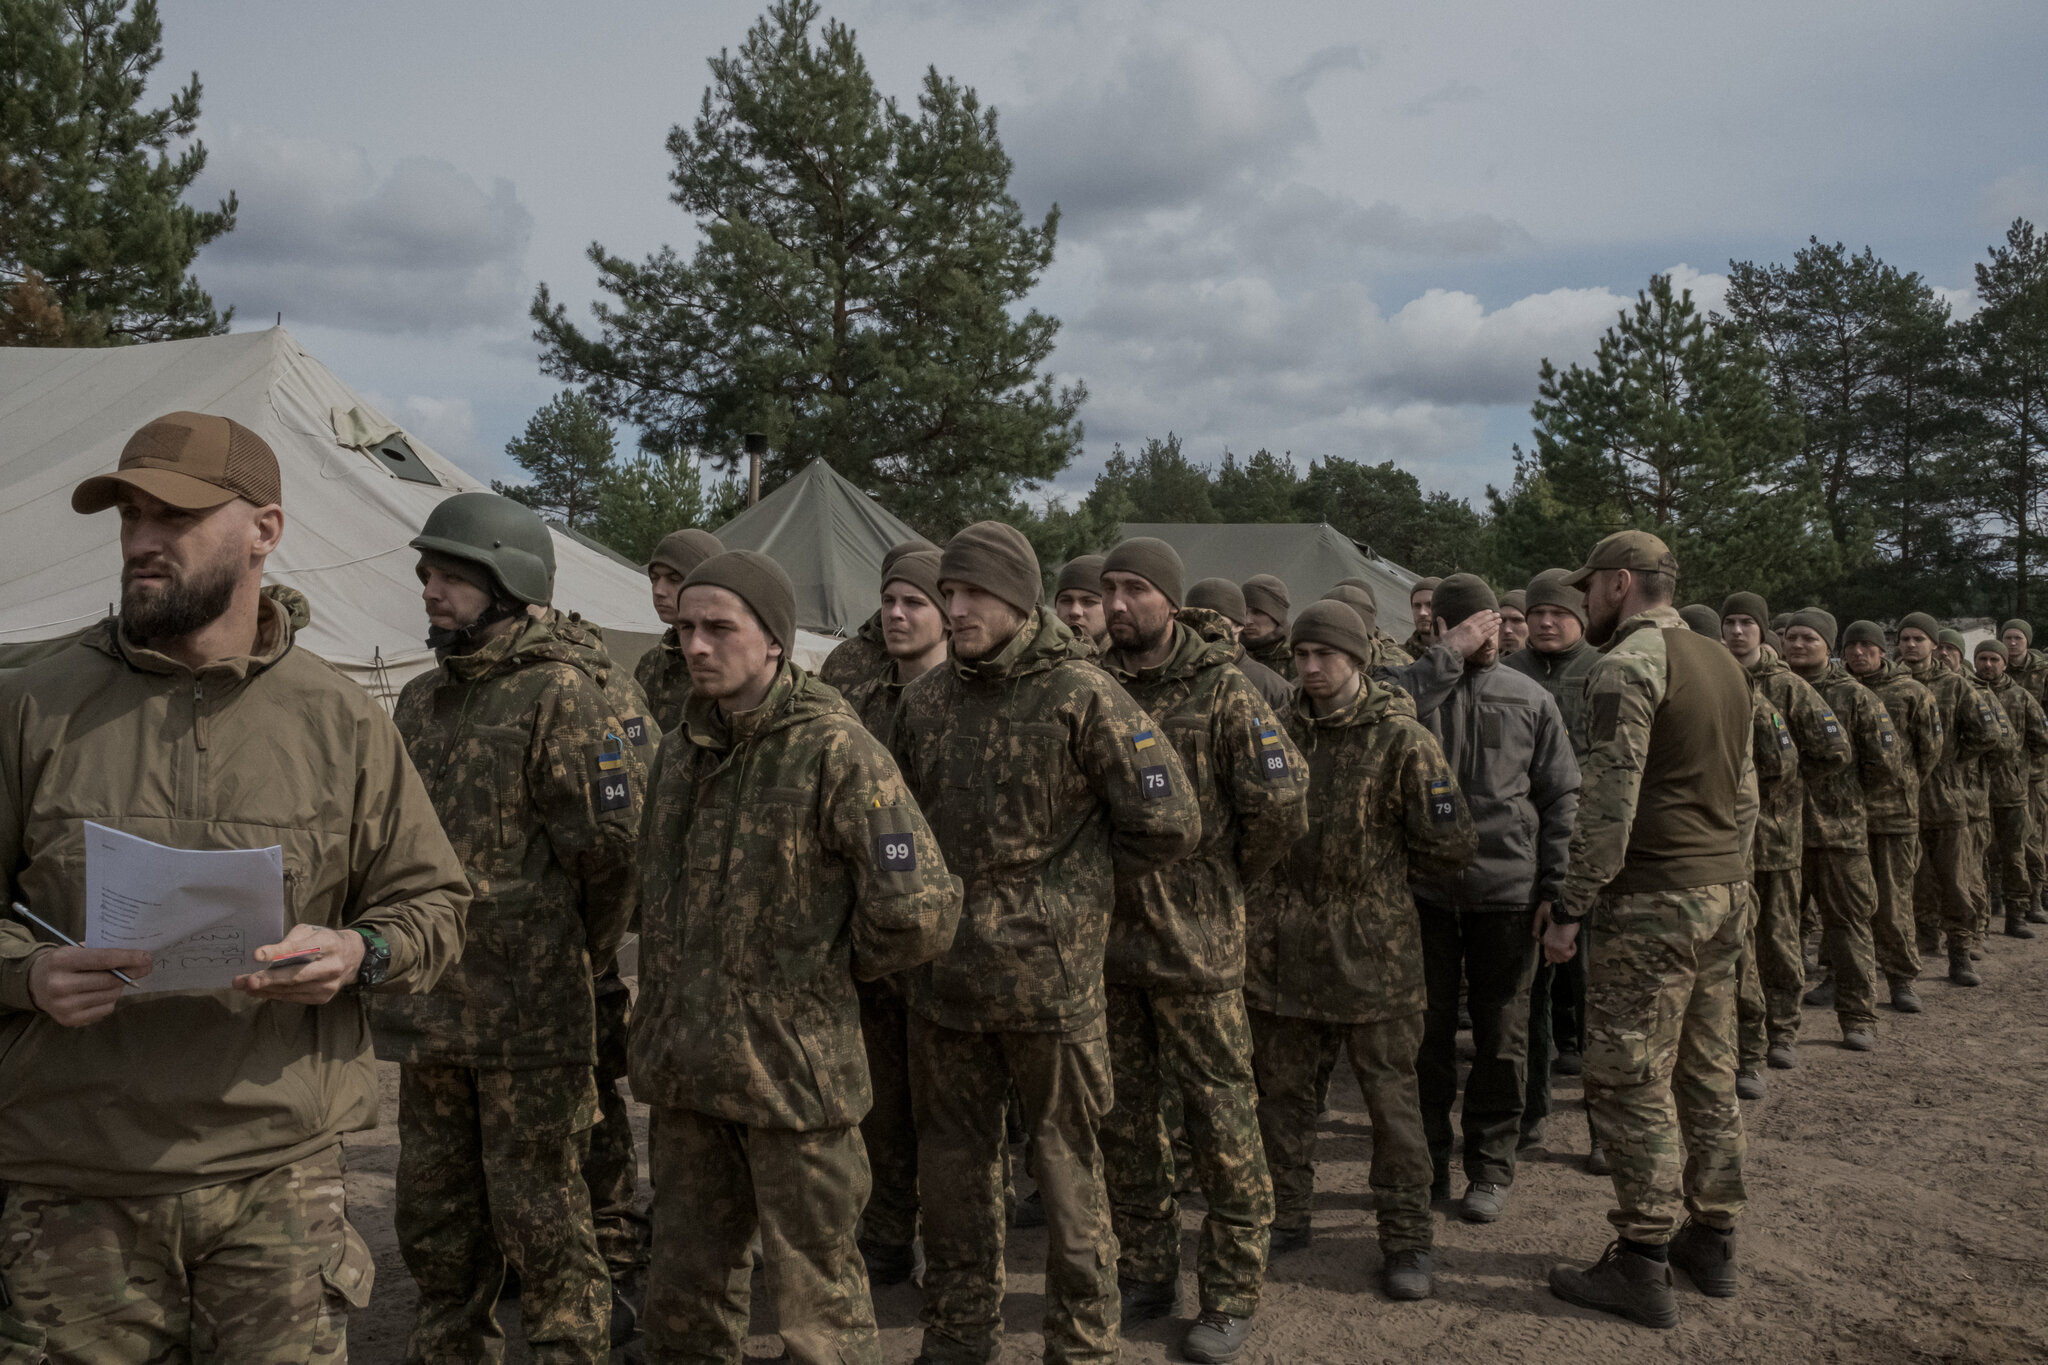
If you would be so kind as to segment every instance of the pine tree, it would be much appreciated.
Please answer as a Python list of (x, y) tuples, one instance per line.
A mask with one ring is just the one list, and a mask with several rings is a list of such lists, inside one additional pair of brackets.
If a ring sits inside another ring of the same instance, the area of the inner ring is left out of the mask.
[(1116, 445), (1083, 505), (1096, 519), (1107, 522), (1174, 523), (1214, 523), (1223, 520), (1212, 502), (1209, 470), (1187, 458), (1177, 435), (1170, 432), (1165, 439), (1147, 438), (1134, 456)]
[(1983, 506), (1998, 526), (1997, 549), (2013, 575), (2013, 610), (2024, 617), (2029, 611), (2043, 551), (2044, 501), (2048, 501), (2048, 240), (2023, 218), (2010, 226), (2003, 245), (1990, 249), (1989, 260), (1976, 266), (1976, 286), (1983, 308), (1963, 327), (1962, 340), (1968, 371), (1964, 389), (1985, 424), (1984, 451), (1990, 473)]
[(493, 480), (493, 489), (575, 529), (586, 530), (619, 473), (615, 461), (615, 432), (599, 407), (588, 395), (566, 390), (531, 416), (522, 435), (507, 443), (505, 450), (531, 477), (530, 483), (514, 485)]
[(702, 236), (688, 262), (668, 247), (637, 265), (594, 244), (588, 253), (611, 300), (595, 305), (596, 333), (580, 331), (542, 285), (531, 307), (547, 373), (585, 386), (610, 416), (639, 425), (651, 449), (695, 449), (726, 468), (735, 467), (744, 432), (769, 436), (768, 489), (818, 457), (931, 535), (1012, 505), (1018, 485), (1055, 476), (1078, 450), (1083, 387), (1059, 388), (1039, 369), (1051, 353), (1058, 322), (1035, 310), (1012, 314), (1053, 259), (1058, 210), (1030, 226), (1007, 191), (1011, 165), (998, 140), (995, 115), (968, 89), (930, 69), (911, 115), (878, 93), (848, 27), (818, 20), (816, 0), (780, 0), (750, 31), (737, 53), (720, 53), (694, 126), (670, 131), (672, 197)]
[(161, 108), (142, 105), (148, 77), (162, 60), (161, 25), (154, 0), (98, 0), (0, 0), (0, 345), (109, 345), (223, 333), (233, 312), (221, 313), (188, 271), (199, 249), (233, 228), (238, 203), (232, 193), (212, 211), (195, 209), (182, 200), (207, 163), (204, 144), (191, 139), (199, 116), (201, 87), (197, 74)]
[(641, 451), (630, 461), (612, 471), (600, 490), (596, 512), (589, 526), (589, 535), (638, 564), (647, 561), (662, 538), (678, 529), (710, 525), (698, 462), (685, 455)]
[(1241, 463), (1233, 453), (1226, 451), (1221, 465), (1215, 470), (1211, 500), (1222, 520), (1231, 523), (1279, 523), (1297, 520), (1295, 500), (1301, 482), (1290, 457), (1260, 449)]

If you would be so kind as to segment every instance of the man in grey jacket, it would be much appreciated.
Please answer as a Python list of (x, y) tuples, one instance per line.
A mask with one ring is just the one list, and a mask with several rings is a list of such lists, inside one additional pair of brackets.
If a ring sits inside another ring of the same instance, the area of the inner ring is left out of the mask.
[[(1518, 671), (1498, 667), (1497, 644), (1472, 656), (1449, 696), (1421, 720), (1440, 741), (1468, 803), (1478, 836), (1478, 854), (1466, 868), (1413, 884), (1422, 929), (1427, 1005), (1418, 1072), (1425, 1128), (1435, 1167), (1434, 1198), (1450, 1197), (1451, 1112), (1457, 1093), (1456, 1035), (1461, 984), (1468, 997), (1476, 1055), (1466, 1085), (1462, 1121), (1467, 1189), (1459, 1206), (1460, 1217), (1473, 1222), (1494, 1222), (1514, 1175), (1528, 1067), (1529, 994), (1537, 963), (1539, 932), (1560, 892), (1577, 803), (1580, 775), (1557, 703), (1541, 685)], [(1455, 573), (1435, 588), (1432, 631), (1441, 639), (1468, 618), (1495, 609), (1495, 595), (1481, 578)]]

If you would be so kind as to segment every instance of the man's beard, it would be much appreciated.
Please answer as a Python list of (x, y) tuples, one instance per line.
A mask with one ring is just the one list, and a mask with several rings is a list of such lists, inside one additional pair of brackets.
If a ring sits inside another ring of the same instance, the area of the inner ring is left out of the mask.
[(121, 606), (121, 620), (124, 631), (138, 643), (149, 644), (189, 637), (221, 617), (231, 603), (240, 576), (235, 564), (225, 559), (183, 578), (174, 577), (170, 585), (158, 591), (143, 591), (130, 583), (125, 569)]
[(1169, 617), (1154, 631), (1146, 635), (1134, 620), (1130, 623), (1131, 637), (1128, 642), (1116, 642), (1115, 631), (1111, 631), (1112, 642), (1120, 652), (1131, 655), (1146, 655), (1158, 650), (1167, 640), (1173, 630), (1174, 620)]

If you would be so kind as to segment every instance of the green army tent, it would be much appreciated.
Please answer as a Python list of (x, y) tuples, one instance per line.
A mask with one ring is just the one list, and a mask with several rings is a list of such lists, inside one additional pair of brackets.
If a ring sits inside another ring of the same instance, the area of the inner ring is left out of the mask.
[(850, 634), (879, 607), (879, 573), (884, 554), (891, 547), (920, 535), (818, 458), (772, 493), (715, 531), (727, 548), (760, 551), (777, 561), (789, 576), (795, 591), (798, 626), (807, 630), (843, 635)]
[(1239, 584), (1259, 573), (1275, 575), (1286, 584), (1295, 610), (1317, 599), (1340, 580), (1354, 576), (1372, 584), (1378, 605), (1378, 628), (1400, 640), (1413, 630), (1407, 594), (1421, 576), (1379, 557), (1325, 523), (1234, 524), (1123, 523), (1118, 538), (1155, 537), (1172, 545), (1182, 558), (1188, 583), (1204, 577), (1222, 577)]

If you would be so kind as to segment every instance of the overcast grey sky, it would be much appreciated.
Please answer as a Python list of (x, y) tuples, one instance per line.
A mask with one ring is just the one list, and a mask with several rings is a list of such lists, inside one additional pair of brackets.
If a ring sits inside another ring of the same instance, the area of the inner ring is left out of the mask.
[[(2048, 67), (2048, 5), (2008, 3), (1359, 3), (1117, 3), (1112, 0), (846, 0), (825, 10), (851, 24), (883, 91), (909, 99), (928, 64), (974, 87), (997, 108), (1024, 209), (1063, 208), (1059, 258), (1032, 302), (1064, 319), (1055, 368), (1089, 383), (1086, 451), (1058, 488), (1083, 491), (1113, 444), (1176, 430), (1199, 460), (1266, 448), (1400, 462), (1431, 486), (1473, 497), (1510, 474), (1510, 444), (1525, 439), (1538, 359), (1581, 359), (1650, 273), (1672, 269), (1715, 304), (1728, 259), (1787, 260), (1810, 234), (1874, 249), (1968, 303), (1972, 266), (2015, 214), (2048, 224), (2048, 137), (2039, 74)], [(197, 274), (245, 328), (284, 321), (319, 357), (447, 454), (484, 476), (510, 472), (501, 448), (557, 387), (539, 373), (524, 311), (539, 280), (579, 311), (593, 294), (589, 241), (633, 257), (693, 238), (666, 194), (666, 130), (696, 113), (710, 54), (738, 43), (762, 7), (754, 0), (608, 0), (603, 4), (165, 0), (166, 60), (153, 94), (195, 69), (206, 85), (202, 131), (213, 157), (202, 192), (239, 191), (242, 226), (201, 255)]]

